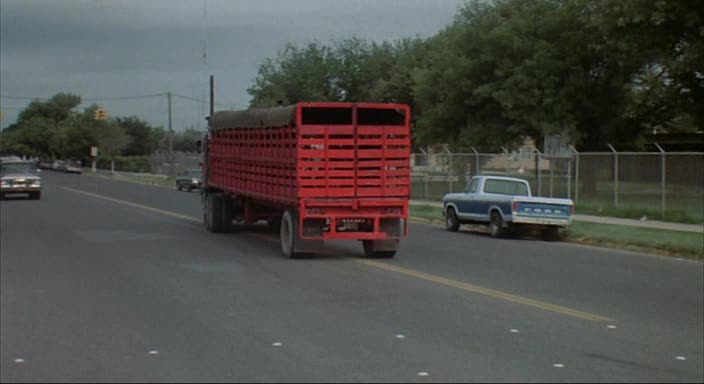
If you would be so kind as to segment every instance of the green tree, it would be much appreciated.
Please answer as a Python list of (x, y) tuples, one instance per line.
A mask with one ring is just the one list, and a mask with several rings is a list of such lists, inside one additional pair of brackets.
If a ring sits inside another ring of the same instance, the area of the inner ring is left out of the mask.
[(650, 130), (659, 129), (669, 131), (695, 131), (704, 128), (704, 92), (704, 9), (698, 0), (634, 0), (625, 2), (614, 0), (602, 0), (597, 2), (581, 1), (592, 7), (591, 21), (604, 38), (603, 46), (621, 57), (632, 58), (637, 64), (629, 85), (631, 93), (625, 115), (632, 123)]
[(56, 148), (50, 145), (51, 141), (57, 141), (52, 138), (58, 133), (58, 128), (61, 123), (76, 114), (74, 110), (81, 102), (80, 97), (72, 94), (59, 93), (46, 101), (33, 101), (19, 114), (17, 122), (3, 131), (3, 151), (22, 155), (43, 157), (52, 156)]
[(159, 138), (152, 127), (146, 122), (140, 119), (136, 116), (132, 116), (128, 117), (122, 118), (119, 117), (115, 119), (115, 123), (123, 128), (125, 131), (131, 138), (129, 145), (124, 149), (123, 154), (126, 156), (146, 156), (151, 155), (154, 151), (158, 149), (159, 142)]
[(197, 151), (196, 142), (202, 138), (203, 132), (197, 129), (192, 127), (188, 127), (182, 132), (174, 133), (173, 143), (173, 147), (174, 151), (192, 152)]
[(18, 123), (22, 124), (23, 122), (28, 121), (36, 117), (40, 117), (51, 120), (56, 124), (65, 119), (68, 118), (72, 111), (81, 104), (81, 97), (79, 96), (67, 93), (58, 93), (50, 98), (49, 100), (44, 102), (36, 100), (31, 102), (18, 116)]
[(318, 101), (337, 100), (332, 81), (332, 72), (333, 64), (329, 47), (316, 43), (309, 43), (302, 49), (292, 44), (287, 44), (283, 50), (279, 52), (276, 59), (268, 59), (261, 65), (253, 86), (246, 91), (253, 97), (250, 103), (252, 107), (263, 107), (274, 106), (280, 104), (290, 104), (302, 101)]
[(114, 160), (116, 156), (120, 155), (123, 150), (130, 144), (131, 138), (121, 126), (112, 121), (99, 121), (95, 126), (94, 131), (100, 153), (102, 155), (111, 159), (111, 172), (114, 172)]

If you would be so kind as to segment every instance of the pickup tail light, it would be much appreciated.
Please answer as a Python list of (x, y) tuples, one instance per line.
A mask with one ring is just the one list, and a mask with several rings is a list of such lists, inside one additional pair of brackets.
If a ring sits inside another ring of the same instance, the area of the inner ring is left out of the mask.
[(571, 205), (570, 209), (571, 213), (571, 215), (574, 215), (575, 213), (575, 205)]
[(514, 212), (518, 212), (518, 208), (519, 202), (515, 201), (513, 202), (512, 203), (512, 211)]

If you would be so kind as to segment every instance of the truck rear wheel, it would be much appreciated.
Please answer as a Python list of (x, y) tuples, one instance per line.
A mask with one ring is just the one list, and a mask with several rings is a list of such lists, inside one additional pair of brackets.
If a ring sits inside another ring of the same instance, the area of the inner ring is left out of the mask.
[(225, 195), (221, 195), (222, 214), (221, 215), (221, 233), (229, 233), (232, 231), (233, 211), (233, 203), (230, 197)]
[(390, 258), (394, 257), (397, 251), (398, 245), (398, 241), (392, 240), (363, 240), (363, 249), (366, 257), (371, 258)]
[(207, 230), (212, 233), (221, 233), (223, 230), (223, 215), (224, 211), (223, 206), (223, 195), (219, 193), (208, 193), (205, 198), (203, 210), (204, 222)]
[(280, 234), (281, 246), (284, 256), (293, 259), (304, 256), (302, 254), (295, 252), (296, 242), (298, 239), (299, 228), (298, 221), (298, 216), (296, 212), (291, 210), (287, 210), (282, 217), (280, 227)]
[(280, 217), (274, 217), (267, 220), (267, 225), (271, 233), (280, 233), (281, 229), (282, 218)]

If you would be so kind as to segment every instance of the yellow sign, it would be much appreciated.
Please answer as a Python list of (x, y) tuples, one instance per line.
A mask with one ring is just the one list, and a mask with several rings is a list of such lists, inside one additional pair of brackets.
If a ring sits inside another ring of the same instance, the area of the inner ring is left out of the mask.
[(108, 111), (102, 108), (99, 108), (95, 110), (94, 115), (94, 119), (97, 120), (103, 120), (103, 121), (108, 119)]

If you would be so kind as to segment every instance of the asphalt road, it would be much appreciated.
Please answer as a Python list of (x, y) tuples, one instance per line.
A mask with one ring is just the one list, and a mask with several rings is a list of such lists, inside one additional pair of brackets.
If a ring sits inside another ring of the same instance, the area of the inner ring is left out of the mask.
[(311, 259), (289, 260), (282, 257), (276, 236), (266, 232), (264, 226), (245, 227), (232, 234), (209, 234), (200, 222), (199, 194), (72, 174), (43, 173), (44, 193), (41, 201), (9, 200), (0, 202), (0, 380), (8, 381), (103, 381), (416, 382), (524, 381), (531, 382), (702, 382), (704, 378), (704, 268), (701, 262), (528, 239), (496, 240), (475, 232), (450, 233), (434, 226), (415, 224), (394, 260), (365, 260), (359, 243), (343, 242), (328, 244), (324, 253)]

